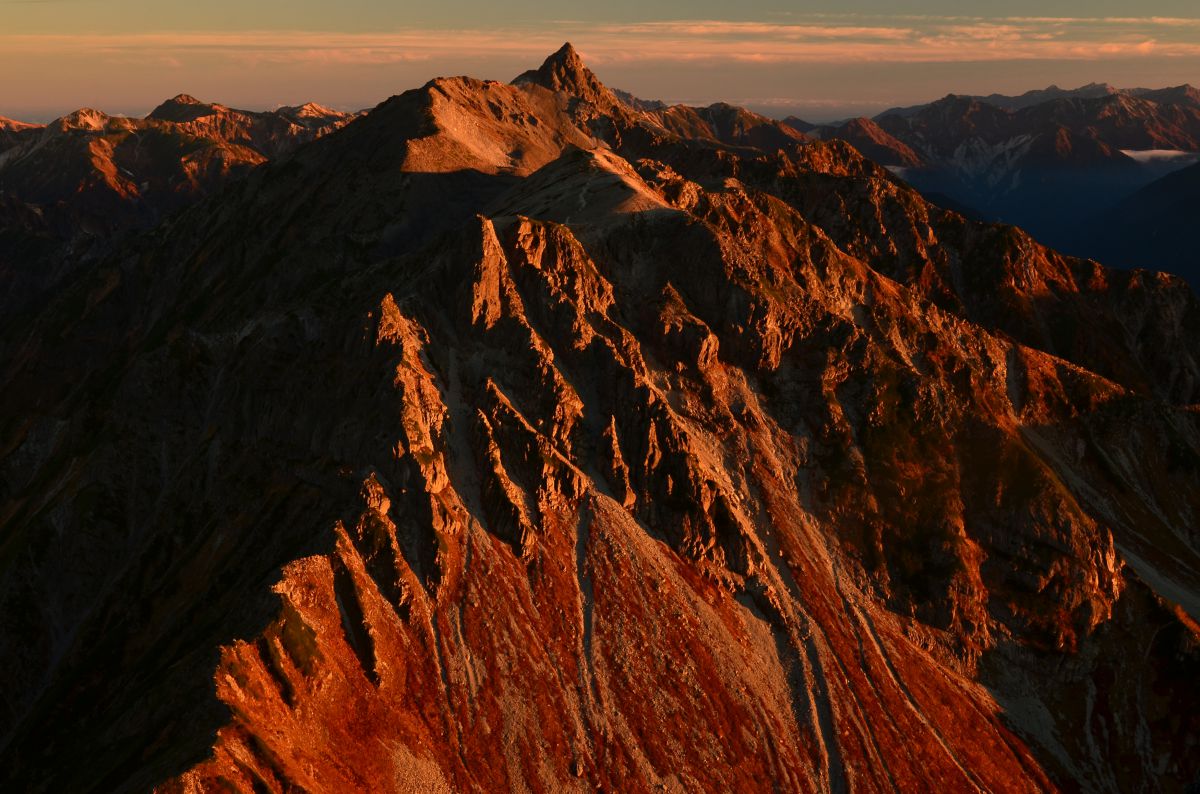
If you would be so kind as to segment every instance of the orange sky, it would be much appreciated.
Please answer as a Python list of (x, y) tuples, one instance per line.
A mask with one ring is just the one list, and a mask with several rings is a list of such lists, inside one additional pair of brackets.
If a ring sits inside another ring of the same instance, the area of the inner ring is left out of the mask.
[[(0, 115), (42, 121), (86, 104), (114, 113), (142, 114), (166, 97), (182, 92), (240, 107), (261, 108), (313, 100), (348, 110), (368, 106), (438, 75), (463, 73), (504, 80), (535, 64), (569, 38), (604, 80), (645, 97), (700, 103), (724, 100), (819, 120), (878, 111), (892, 105), (929, 100), (948, 93), (1017, 92), (1054, 83), (1071, 87), (1091, 81), (1158, 86), (1200, 81), (1200, 20), (1183, 17), (982, 16), (764, 13), (762, 20), (664, 19), (518, 22), (498, 28), (464, 24), (458, 17), (423, 22), (422, 26), (344, 25), (351, 30), (272, 29), (254, 15), (225, 30), (148, 29), (153, 17), (139, 29), (115, 30), (98, 23), (78, 25), (79, 10), (98, 7), (86, 0), (0, 1), (0, 12), (15, 9), (18, 23), (0, 32)], [(337, 19), (310, 19), (298, 11), (295, 20), (332, 25)], [(76, 24), (47, 25), (53, 14)]]

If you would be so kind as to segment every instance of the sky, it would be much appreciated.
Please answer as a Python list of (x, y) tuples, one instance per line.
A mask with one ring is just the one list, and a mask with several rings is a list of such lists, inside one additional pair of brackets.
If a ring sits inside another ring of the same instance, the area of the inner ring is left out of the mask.
[(650, 99), (701, 104), (727, 100), (778, 116), (794, 114), (816, 122), (877, 113), (889, 107), (932, 100), (948, 93), (1016, 93), (1053, 84), (1072, 88), (1095, 80), (1125, 87), (1200, 84), (1200, 4), (1193, 0), (1093, 0), (1015, 0), (983, 2), (848, 0), (805, 2), (773, 0), (619, 0), (543, 3), (526, 0), (392, 0), (212, 0), (184, 3), (173, 0), (0, 0), (0, 116), (43, 122), (85, 105), (116, 114), (141, 115), (179, 92), (252, 110), (313, 101), (347, 110), (365, 108), (437, 76), (461, 74), (507, 81), (570, 40), (604, 83)]

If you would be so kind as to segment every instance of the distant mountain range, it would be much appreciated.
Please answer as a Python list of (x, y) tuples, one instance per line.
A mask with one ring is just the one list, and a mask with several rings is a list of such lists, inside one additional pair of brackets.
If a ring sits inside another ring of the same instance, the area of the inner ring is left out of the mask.
[[(1099, 259), (1114, 266), (1155, 266), (1200, 281), (1200, 263), (1187, 246), (1168, 244), (1169, 232), (1143, 233), (1147, 225), (1122, 222), (1138, 204), (1134, 196), (1157, 180), (1200, 161), (1200, 91), (1192, 86), (1121, 89), (1102, 82), (1071, 89), (1053, 86), (1016, 95), (951, 95), (927, 104), (893, 108), (871, 118), (859, 117), (835, 124), (812, 124), (791, 116), (780, 121), (723, 102), (704, 107), (672, 105), (613, 90), (614, 100), (655, 118), (666, 130), (690, 138), (771, 150), (809, 138), (846, 141), (874, 161), (892, 170), (935, 202), (975, 218), (1013, 223), (1060, 250)], [(6, 224), (16, 202), (28, 204), (47, 216), (43, 226), (78, 235), (153, 225), (166, 214), (190, 204), (260, 164), (347, 123), (355, 116), (312, 104), (266, 112), (242, 111), (181, 95), (163, 103), (144, 119), (128, 119), (84, 108), (45, 126), (0, 118), (0, 191), (7, 209), (0, 208), (0, 257), (4, 257), (5, 229), (28, 233), (28, 224)], [(1167, 195), (1171, 186), (1146, 195)]]
[(78, 216), (83, 226), (111, 228), (130, 225), (152, 225), (166, 213), (192, 202), (235, 176), (347, 123), (353, 116), (311, 104), (265, 112), (243, 111), (181, 95), (164, 102), (143, 119), (113, 116), (86, 107), (42, 126), (0, 119), (0, 192), (33, 205), (58, 205)]
[(191, 205), (250, 172), (262, 164), (349, 123), (355, 116), (312, 104), (261, 112), (239, 110), (180, 94), (162, 103), (144, 119), (110, 115), (85, 107), (43, 126), (0, 118), (0, 317), (12, 314), (62, 279), (71, 269), (92, 256), (103, 255), (115, 235), (134, 229), (150, 228), (175, 211)]
[[(1063, 89), (1054, 84), (1044, 89), (1034, 89), (1015, 96), (996, 93), (988, 95), (952, 95), (977, 100), (1009, 110), (1017, 110), (1058, 99), (1091, 99), (1119, 95), (1141, 98), (1164, 104), (1182, 103), (1200, 107), (1200, 91), (1189, 84), (1159, 89), (1140, 88), (1122, 89), (1106, 83), (1091, 83), (1074, 89)], [(891, 108), (878, 116), (899, 115), (910, 115), (924, 109), (928, 104)]]
[(1131, 259), (1123, 249), (1099, 244), (1097, 231), (1113, 224), (1113, 210), (1152, 182), (1200, 160), (1200, 91), (1189, 85), (1158, 89), (1118, 89), (1106, 84), (1090, 84), (1070, 91), (1053, 86), (1015, 96), (948, 96), (928, 104), (888, 110), (872, 119), (858, 118), (834, 125), (813, 125), (792, 117), (784, 120), (799, 131), (823, 139), (843, 139), (879, 163), (890, 168), (928, 196), (977, 215), (1016, 224), (1061, 250), (1092, 256), (1114, 265), (1153, 262), (1193, 279), (1200, 277), (1200, 260), (1157, 248), (1156, 238), (1138, 238), (1138, 256)]

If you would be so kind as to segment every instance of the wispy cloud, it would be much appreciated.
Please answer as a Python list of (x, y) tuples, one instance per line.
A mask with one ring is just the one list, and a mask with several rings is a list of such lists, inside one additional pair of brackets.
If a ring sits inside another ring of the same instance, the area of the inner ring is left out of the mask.
[(164, 32), (125, 34), (0, 34), (0, 50), (10, 55), (66, 54), (119, 60), (145, 56), (183, 65), (193, 60), (218, 58), (240, 63), (380, 64), (448, 58), (537, 58), (570, 37), (593, 63), (654, 61), (759, 62), (896, 62), (900, 63), (1026, 60), (1084, 60), (1200, 56), (1200, 19), (1165, 17), (1013, 17), (927, 16), (833, 17), (826, 15), (781, 23), (687, 20), (630, 24), (588, 25), (559, 22), (533, 30), (405, 30), (383, 33), (350, 33), (302, 31)]

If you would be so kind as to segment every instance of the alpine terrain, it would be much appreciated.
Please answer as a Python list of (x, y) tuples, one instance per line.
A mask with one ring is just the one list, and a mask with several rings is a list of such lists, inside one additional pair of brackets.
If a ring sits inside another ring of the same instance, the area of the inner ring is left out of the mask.
[[(845, 140), (872, 159), (899, 174), (936, 203), (972, 215), (1017, 224), (1051, 245), (1119, 267), (1147, 266), (1149, 257), (1132, 254), (1122, 242), (1126, 236), (1098, 234), (1123, 215), (1127, 204), (1139, 203), (1133, 194), (1180, 169), (1200, 161), (1200, 91), (1189, 85), (1158, 89), (1124, 89), (1094, 83), (1069, 91), (1053, 86), (1015, 96), (982, 96), (950, 95), (926, 105), (890, 109), (872, 119), (860, 118), (832, 125), (812, 125), (791, 117), (785, 123), (814, 137)], [(1167, 246), (1139, 246), (1148, 235), (1135, 233), (1135, 247), (1152, 256), (1162, 253), (1169, 258), (1158, 265), (1196, 281), (1200, 274), (1195, 258), (1181, 259)]]
[[(180, 96), (139, 122), (80, 112), (45, 129), (0, 126), (0, 272), (28, 286), (0, 328), (0, 790), (33, 792), (1182, 791), (1200, 780), (1200, 309), (1181, 278), (1144, 270), (1120, 271), (1053, 252), (1016, 227), (981, 223), (935, 205), (854, 148), (730, 106), (669, 107), (610, 91), (568, 45), (510, 83), (446, 77), (389, 99), (355, 120), (303, 108), (252, 119)], [(97, 244), (54, 229), (81, 218), (130, 220)], [(56, 193), (58, 178), (87, 188)]]

